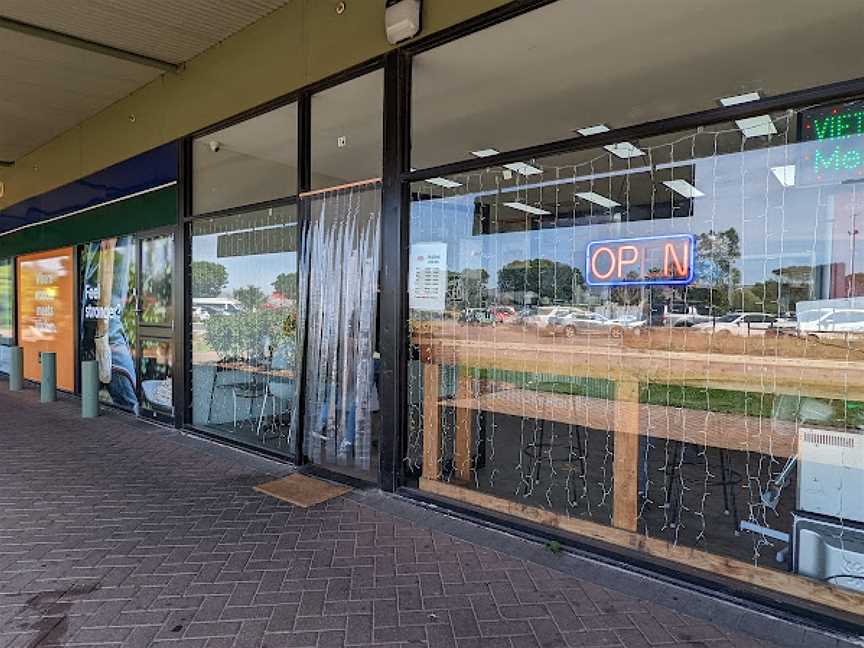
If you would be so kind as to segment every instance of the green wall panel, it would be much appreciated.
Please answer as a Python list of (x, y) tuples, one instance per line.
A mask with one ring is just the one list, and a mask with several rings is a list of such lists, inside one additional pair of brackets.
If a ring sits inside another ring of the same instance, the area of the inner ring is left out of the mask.
[(176, 185), (86, 211), (51, 222), (37, 225), (0, 237), (0, 258), (82, 243), (98, 239), (132, 233), (176, 224)]

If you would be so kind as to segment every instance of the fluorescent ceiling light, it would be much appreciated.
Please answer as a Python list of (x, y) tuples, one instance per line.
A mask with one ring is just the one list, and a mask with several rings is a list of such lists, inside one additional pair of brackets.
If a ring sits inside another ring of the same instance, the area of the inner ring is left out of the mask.
[(694, 160), (685, 160), (681, 161), (662, 163), (656, 165), (656, 170), (661, 170), (684, 167), (692, 167), (698, 161)]
[(794, 164), (792, 165), (787, 165), (774, 167), (770, 167), (772, 172), (780, 184), (786, 187), (791, 187), (795, 185), (795, 176), (796, 168)]
[(734, 96), (724, 97), (719, 100), (721, 104), (726, 107), (759, 100), (760, 96), (758, 92), (752, 92)]
[[(620, 158), (624, 159), (641, 156), (645, 153), (629, 142), (621, 142), (621, 143), (604, 146), (606, 150)], [(584, 136), (589, 136), (610, 131), (610, 128), (604, 124), (599, 124), (584, 128), (578, 129), (575, 131)]]
[(536, 207), (519, 202), (505, 202), (504, 206), (508, 207), (531, 214), (538, 215), (552, 215), (549, 211)]
[(770, 116), (768, 115), (761, 115), (754, 117), (748, 118), (735, 121), (736, 125), (743, 133), (745, 137), (753, 137), (776, 134), (778, 132)]
[(446, 178), (436, 177), (427, 180), (428, 183), (444, 188), (452, 189), (453, 188), (461, 187), (463, 185), (460, 183)]
[(493, 148), (482, 149), (473, 151), (470, 153), (475, 156), (480, 158), (493, 156), (499, 154), (499, 151)]
[[(769, 114), (752, 117), (735, 121), (736, 126), (741, 130), (746, 138), (776, 134), (777, 130)], [(760, 96), (758, 92), (752, 92), (723, 98), (719, 100), (722, 105), (727, 107), (759, 100)]]
[(634, 145), (627, 141), (619, 143), (604, 146), (604, 149), (620, 158), (624, 159), (642, 156), (644, 152)]
[(584, 200), (594, 203), (603, 207), (610, 208), (620, 206), (620, 204), (602, 195), (592, 191), (593, 192), (579, 192), (574, 195)]
[(690, 183), (682, 179), (675, 179), (677, 180), (665, 181), (662, 183), (671, 190), (686, 198), (697, 198), (705, 195), (702, 191)]
[(506, 168), (525, 176), (529, 176), (543, 173), (542, 169), (523, 162), (518, 162), (502, 165)]
[(599, 124), (597, 125), (579, 129), (575, 131), (584, 136), (588, 136), (604, 132), (608, 132), (610, 128), (604, 124)]

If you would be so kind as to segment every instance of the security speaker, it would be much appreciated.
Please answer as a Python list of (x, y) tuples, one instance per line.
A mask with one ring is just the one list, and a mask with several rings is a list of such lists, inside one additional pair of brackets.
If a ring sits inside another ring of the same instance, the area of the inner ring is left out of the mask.
[(388, 0), (385, 11), (385, 26), (388, 43), (395, 44), (411, 38), (419, 33), (421, 25), (421, 0)]

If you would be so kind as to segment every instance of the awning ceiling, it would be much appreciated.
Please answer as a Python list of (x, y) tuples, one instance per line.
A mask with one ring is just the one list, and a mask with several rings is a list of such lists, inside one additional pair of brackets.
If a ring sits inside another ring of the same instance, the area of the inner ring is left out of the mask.
[[(282, 6), (289, 0), (184, 0), (180, 2), (173, 0), (86, 0), (0, 0), (0, 161), (14, 161), (159, 76), (170, 64), (179, 65)], [(135, 55), (142, 57), (139, 62), (134, 62)]]

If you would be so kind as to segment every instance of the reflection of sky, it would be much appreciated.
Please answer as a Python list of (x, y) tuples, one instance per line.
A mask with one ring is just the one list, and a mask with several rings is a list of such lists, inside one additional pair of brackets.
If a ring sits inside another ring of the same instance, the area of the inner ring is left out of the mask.
[[(507, 263), (540, 257), (564, 263), (585, 270), (585, 250), (590, 241), (671, 234), (718, 232), (734, 228), (740, 236), (741, 256), (736, 265), (741, 272), (744, 286), (761, 281), (776, 269), (795, 265), (816, 266), (841, 261), (849, 272), (852, 245), (849, 234), (855, 214), (864, 206), (864, 185), (853, 184), (864, 166), (846, 169), (841, 161), (857, 158), (842, 153), (826, 170), (824, 161), (815, 169), (813, 159), (829, 160), (836, 143), (810, 142), (679, 163), (681, 170), (673, 169), (674, 177), (689, 179), (704, 195), (692, 201), (692, 215), (627, 222), (626, 205), (615, 210), (624, 212), (621, 222), (574, 226), (565, 220), (563, 226), (553, 227), (555, 215), (541, 216), (544, 228), (482, 235), (475, 233), (475, 193), (412, 203), (412, 242), (441, 241), (448, 243), (448, 268), (452, 271), (484, 267), (490, 274), (490, 285), (497, 283), (497, 272)], [(519, 188), (519, 197), (502, 190), (498, 204), (515, 200), (535, 204), (543, 190), (544, 208), (551, 211), (547, 203), (554, 194), (553, 184), (561, 184), (560, 200), (569, 202), (574, 186), (572, 180), (537, 183)], [(864, 245), (856, 245), (856, 272), (864, 270)], [(784, 187), (777, 174), (788, 184), (792, 180), (789, 171), (775, 170), (795, 165), (795, 186)], [(602, 192), (610, 186), (606, 181), (577, 190)], [(856, 221), (855, 229), (864, 229), (864, 215)], [(494, 190), (486, 193), (488, 202), (495, 199)], [(494, 232), (496, 225), (493, 217), (490, 229)], [(594, 207), (594, 214), (605, 211)]]
[(218, 235), (196, 236), (193, 240), (193, 261), (212, 261), (222, 265), (228, 270), (228, 285), (224, 292), (231, 294), (235, 289), (251, 285), (259, 286), (267, 295), (273, 292), (272, 284), (280, 273), (294, 273), (297, 269), (297, 261), (296, 252), (288, 252), (265, 254), (259, 254), (252, 256), (222, 257), (217, 259), (217, 244)]

